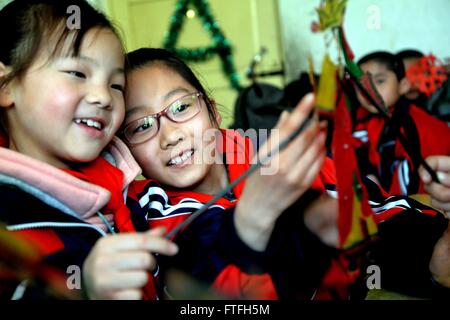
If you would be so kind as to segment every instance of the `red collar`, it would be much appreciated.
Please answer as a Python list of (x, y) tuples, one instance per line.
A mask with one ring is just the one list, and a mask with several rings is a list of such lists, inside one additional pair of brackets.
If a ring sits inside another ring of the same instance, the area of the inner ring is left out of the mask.
[(124, 183), (124, 176), (122, 171), (112, 165), (104, 159), (99, 157), (88, 165), (81, 166), (75, 170), (71, 169), (62, 170), (82, 180), (101, 187), (109, 191), (111, 195), (108, 203), (100, 211), (105, 215), (114, 214), (120, 210), (124, 205), (123, 189)]

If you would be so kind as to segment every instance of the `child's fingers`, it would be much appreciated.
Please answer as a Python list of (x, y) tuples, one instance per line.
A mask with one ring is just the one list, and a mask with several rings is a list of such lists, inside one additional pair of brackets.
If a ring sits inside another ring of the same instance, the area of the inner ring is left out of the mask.
[(104, 238), (100, 240), (101, 252), (112, 253), (117, 251), (138, 250), (143, 248), (144, 244), (147, 240), (143, 233), (123, 233), (125, 234), (112, 235)]
[[(278, 125), (273, 129), (278, 129), (280, 134), (280, 138), (281, 140), (285, 138), (290, 134), (299, 128), (299, 127), (308, 117), (310, 112), (313, 108), (314, 98), (313, 94), (307, 94), (301, 101), (291, 113), (283, 112), (282, 116), (279, 121)], [(317, 118), (313, 118), (312, 122), (317, 122)], [(274, 142), (271, 143), (274, 144)]]
[[(292, 113), (284, 111), (280, 117), (277, 126), (272, 130), (277, 130), (279, 134), (275, 134), (272, 132), (271, 136), (260, 149), (258, 154), (260, 159), (264, 158), (272, 148), (279, 145), (283, 139), (287, 138), (291, 133), (295, 132), (306, 119), (314, 106), (314, 94), (307, 94), (297, 106)], [(313, 119), (303, 132), (290, 142), (288, 146), (284, 152), (285, 153), (290, 152), (294, 158), (300, 156), (311, 142), (318, 131), (318, 123), (317, 119)]]
[(283, 128), (284, 123), (288, 123), (295, 128), (303, 122), (307, 117), (314, 106), (314, 95), (311, 93), (309, 93), (300, 101), (291, 113), (286, 110), (282, 112), (278, 121), (274, 128)]
[[(430, 167), (436, 172), (440, 183), (449, 187), (450, 187), (450, 156), (429, 156), (426, 160)], [(432, 182), (432, 179), (429, 173), (421, 166), (419, 169), (419, 173), (422, 180), (426, 185)]]
[(152, 252), (167, 255), (175, 255), (178, 251), (178, 246), (174, 243), (171, 241), (164, 238), (159, 237), (155, 237), (147, 235), (148, 239), (145, 243), (145, 245), (144, 249), (149, 250)]
[(450, 202), (450, 188), (447, 187), (441, 184), (433, 183), (432, 184), (426, 185), (425, 186), (425, 191), (431, 195), (432, 197), (438, 201), (443, 202)]
[[(302, 156), (305, 151), (309, 149), (314, 142), (316, 138), (318, 133), (317, 128), (317, 124), (314, 124), (304, 132), (298, 136), (286, 146), (286, 148), (282, 150), (274, 156), (267, 165), (267, 167), (271, 166), (275, 166), (276, 172), (292, 177), (293, 175), (291, 171), (293, 167), (297, 167), (299, 164), (299, 160)], [(267, 150), (260, 150), (260, 154), (265, 155), (267, 152)], [(278, 145), (279, 141), (275, 144)], [(271, 143), (275, 143), (272, 140)]]
[(325, 152), (323, 151), (315, 156), (315, 158), (312, 163), (310, 163), (308, 167), (304, 170), (304, 174), (299, 179), (300, 186), (305, 189), (306, 189), (310, 188), (313, 182), (314, 182), (318, 175), (322, 167), (325, 156)]
[[(307, 119), (312, 108), (309, 109), (310, 104), (305, 105), (309, 108), (300, 108), (302, 105), (301, 103), (289, 116), (285, 121), (283, 125), (280, 129), (280, 137), (282, 140), (297, 130)], [(318, 121), (316, 117), (312, 118), (301, 134), (299, 134), (297, 138), (304, 134), (308, 131), (314, 130), (318, 130)], [(315, 129), (310, 129), (313, 127)]]
[(447, 219), (448, 217), (449, 219), (448, 214), (450, 214), (450, 202), (445, 202), (439, 201), (435, 199), (432, 199), (431, 205), (436, 208), (446, 213), (447, 213)]
[(320, 133), (312, 142), (306, 149), (303, 155), (295, 160), (295, 161), (291, 169), (290, 175), (296, 179), (303, 181), (305, 174), (311, 170), (311, 165), (317, 161), (318, 159), (323, 158), (324, 151), (325, 145), (324, 145), (326, 137), (324, 133)]
[(313, 162), (309, 167), (304, 176), (304, 185), (310, 187), (315, 180), (319, 174), (324, 162), (326, 154), (326, 152), (325, 148), (323, 148), (317, 152), (318, 153), (314, 155), (314, 158)]
[(448, 172), (450, 172), (450, 156), (430, 156), (428, 157), (427, 157), (426, 161), (430, 166), (433, 169), (437, 171)]
[(291, 121), (295, 124), (301, 124), (308, 116), (310, 112), (314, 107), (314, 103), (315, 99), (313, 93), (308, 93), (299, 103), (295, 108), (291, 114), (290, 121)]
[(153, 270), (156, 265), (156, 260), (150, 252), (146, 251), (139, 251), (133, 252), (119, 252), (110, 255), (106, 257), (99, 263), (98, 268), (102, 270)]
[(172, 242), (161, 237), (161, 233), (164, 233), (160, 230), (152, 231), (160, 236), (154, 236), (150, 231), (146, 233), (135, 233), (121, 234), (108, 237), (102, 244), (104, 252), (131, 251), (146, 250), (160, 253), (168, 255), (172, 255), (177, 253), (178, 247)]
[(289, 143), (289, 145), (281, 152), (280, 156), (284, 156), (284, 159), (288, 158), (295, 162), (297, 162), (300, 157), (305, 153), (314, 142), (319, 134), (318, 125), (317, 121), (309, 126), (306, 130)]
[(285, 110), (281, 113), (281, 114), (277, 122), (277, 123), (274, 128), (275, 129), (281, 128), (282, 126), (285, 122), (289, 115), (289, 112)]
[(148, 272), (140, 270), (142, 271), (135, 270), (137, 271), (126, 271), (106, 273), (99, 275), (97, 281), (97, 286), (99, 289), (99, 291), (109, 292), (114, 290), (123, 289), (137, 289), (141, 288), (147, 284), (149, 275), (148, 276)]
[(450, 173), (448, 172), (437, 171), (436, 173), (440, 183), (445, 186), (448, 187), (450, 187)]
[(424, 166), (420, 166), (418, 171), (422, 181), (426, 184), (428, 184), (432, 182), (432, 179), (429, 173), (422, 167)]
[[(450, 173), (441, 171), (435, 171), (440, 184), (441, 184), (447, 187), (450, 187)], [(427, 170), (425, 170), (423, 166), (419, 167), (419, 174), (422, 180), (425, 184), (429, 184), (433, 182), (433, 181), (430, 174), (429, 174)]]
[(111, 299), (118, 300), (141, 300), (143, 295), (142, 290), (138, 289), (127, 289), (123, 290), (118, 290), (112, 293), (111, 295)]

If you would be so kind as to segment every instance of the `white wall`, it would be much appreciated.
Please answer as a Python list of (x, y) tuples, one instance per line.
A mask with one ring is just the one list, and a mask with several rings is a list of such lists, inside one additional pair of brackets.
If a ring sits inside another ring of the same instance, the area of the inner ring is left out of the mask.
[[(432, 52), (442, 59), (450, 56), (450, 0), (348, 0), (347, 9), (344, 26), (349, 43), (357, 59), (367, 53), (377, 50), (385, 50), (393, 52), (408, 48), (414, 48), (427, 53)], [(325, 50), (323, 33), (311, 33), (310, 28), (311, 22), (318, 19), (314, 9), (319, 5), (320, 0), (279, 0), (280, 21), (288, 81), (298, 77), (301, 70), (307, 70), (307, 56), (312, 53), (316, 71), (320, 70), (321, 61)], [(336, 52), (331, 50), (332, 54)]]

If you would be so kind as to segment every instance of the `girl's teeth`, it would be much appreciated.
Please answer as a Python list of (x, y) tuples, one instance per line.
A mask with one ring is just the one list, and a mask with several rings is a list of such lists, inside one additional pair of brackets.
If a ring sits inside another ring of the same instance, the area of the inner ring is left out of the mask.
[(103, 129), (102, 128), (102, 126), (99, 122), (89, 119), (77, 119), (74, 121), (78, 124), (80, 124), (82, 123), (90, 127), (93, 127), (99, 130)]
[(191, 150), (186, 152), (180, 156), (177, 157), (173, 159), (168, 163), (171, 165), (175, 164), (179, 164), (187, 160), (193, 153), (193, 151)]

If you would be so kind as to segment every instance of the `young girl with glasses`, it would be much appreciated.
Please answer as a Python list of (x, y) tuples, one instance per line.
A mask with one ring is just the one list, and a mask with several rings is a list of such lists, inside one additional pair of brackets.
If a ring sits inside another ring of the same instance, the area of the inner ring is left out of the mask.
[[(230, 130), (218, 129), (221, 119), (214, 103), (190, 68), (173, 54), (163, 49), (140, 49), (127, 55), (128, 66), (126, 104), (126, 114), (122, 134), (133, 155), (142, 168), (144, 176), (152, 180), (135, 181), (130, 187), (127, 205), (135, 211), (140, 211), (152, 227), (163, 225), (170, 231), (182, 222), (227, 185), (249, 168), (254, 156), (250, 140)], [(269, 175), (255, 174), (237, 186), (212, 206), (216, 215), (221, 215), (225, 209), (237, 206), (234, 217), (238, 234), (254, 249), (261, 251), (266, 248), (271, 232), (256, 236), (241, 227), (251, 224), (256, 229), (264, 230), (267, 225), (273, 225), (282, 212), (289, 207), (314, 184), (315, 188), (325, 192), (324, 179), (332, 182), (333, 176), (332, 168), (325, 169), (316, 180), (323, 163), (325, 154), (324, 144), (325, 134), (320, 131), (319, 124), (314, 120), (307, 130), (278, 155), (278, 168)], [(185, 258), (182, 266), (193, 275), (209, 283), (220, 293), (234, 298), (274, 299), (285, 293), (283, 279), (275, 279), (267, 274), (253, 275), (245, 273), (235, 265), (218, 257), (211, 267), (211, 261), (207, 261), (193, 269), (189, 262), (202, 260), (202, 252), (183, 249), (182, 240), (189, 241), (185, 234), (189, 227), (174, 238)], [(291, 115), (283, 114), (277, 127), (280, 141), (296, 129), (307, 116), (313, 106), (313, 96), (307, 96)], [(319, 264), (317, 257), (310, 256), (300, 263), (306, 271), (316, 269), (308, 275), (303, 274), (303, 289), (310, 294), (328, 263)], [(314, 239), (299, 215), (284, 232), (295, 234), (301, 229), (305, 238)], [(333, 200), (327, 199), (330, 220), (335, 222), (336, 207)], [(268, 150), (280, 142), (273, 137), (260, 151), (260, 155), (266, 154)], [(201, 240), (206, 248), (212, 245), (213, 231)], [(308, 253), (308, 244), (300, 243), (302, 253)], [(320, 218), (310, 220), (319, 225)], [(286, 244), (286, 252), (291, 252), (288, 248), (292, 243)], [(293, 266), (298, 257), (292, 257)], [(304, 220), (308, 224), (308, 214)], [(325, 239), (332, 243), (335, 239)]]

